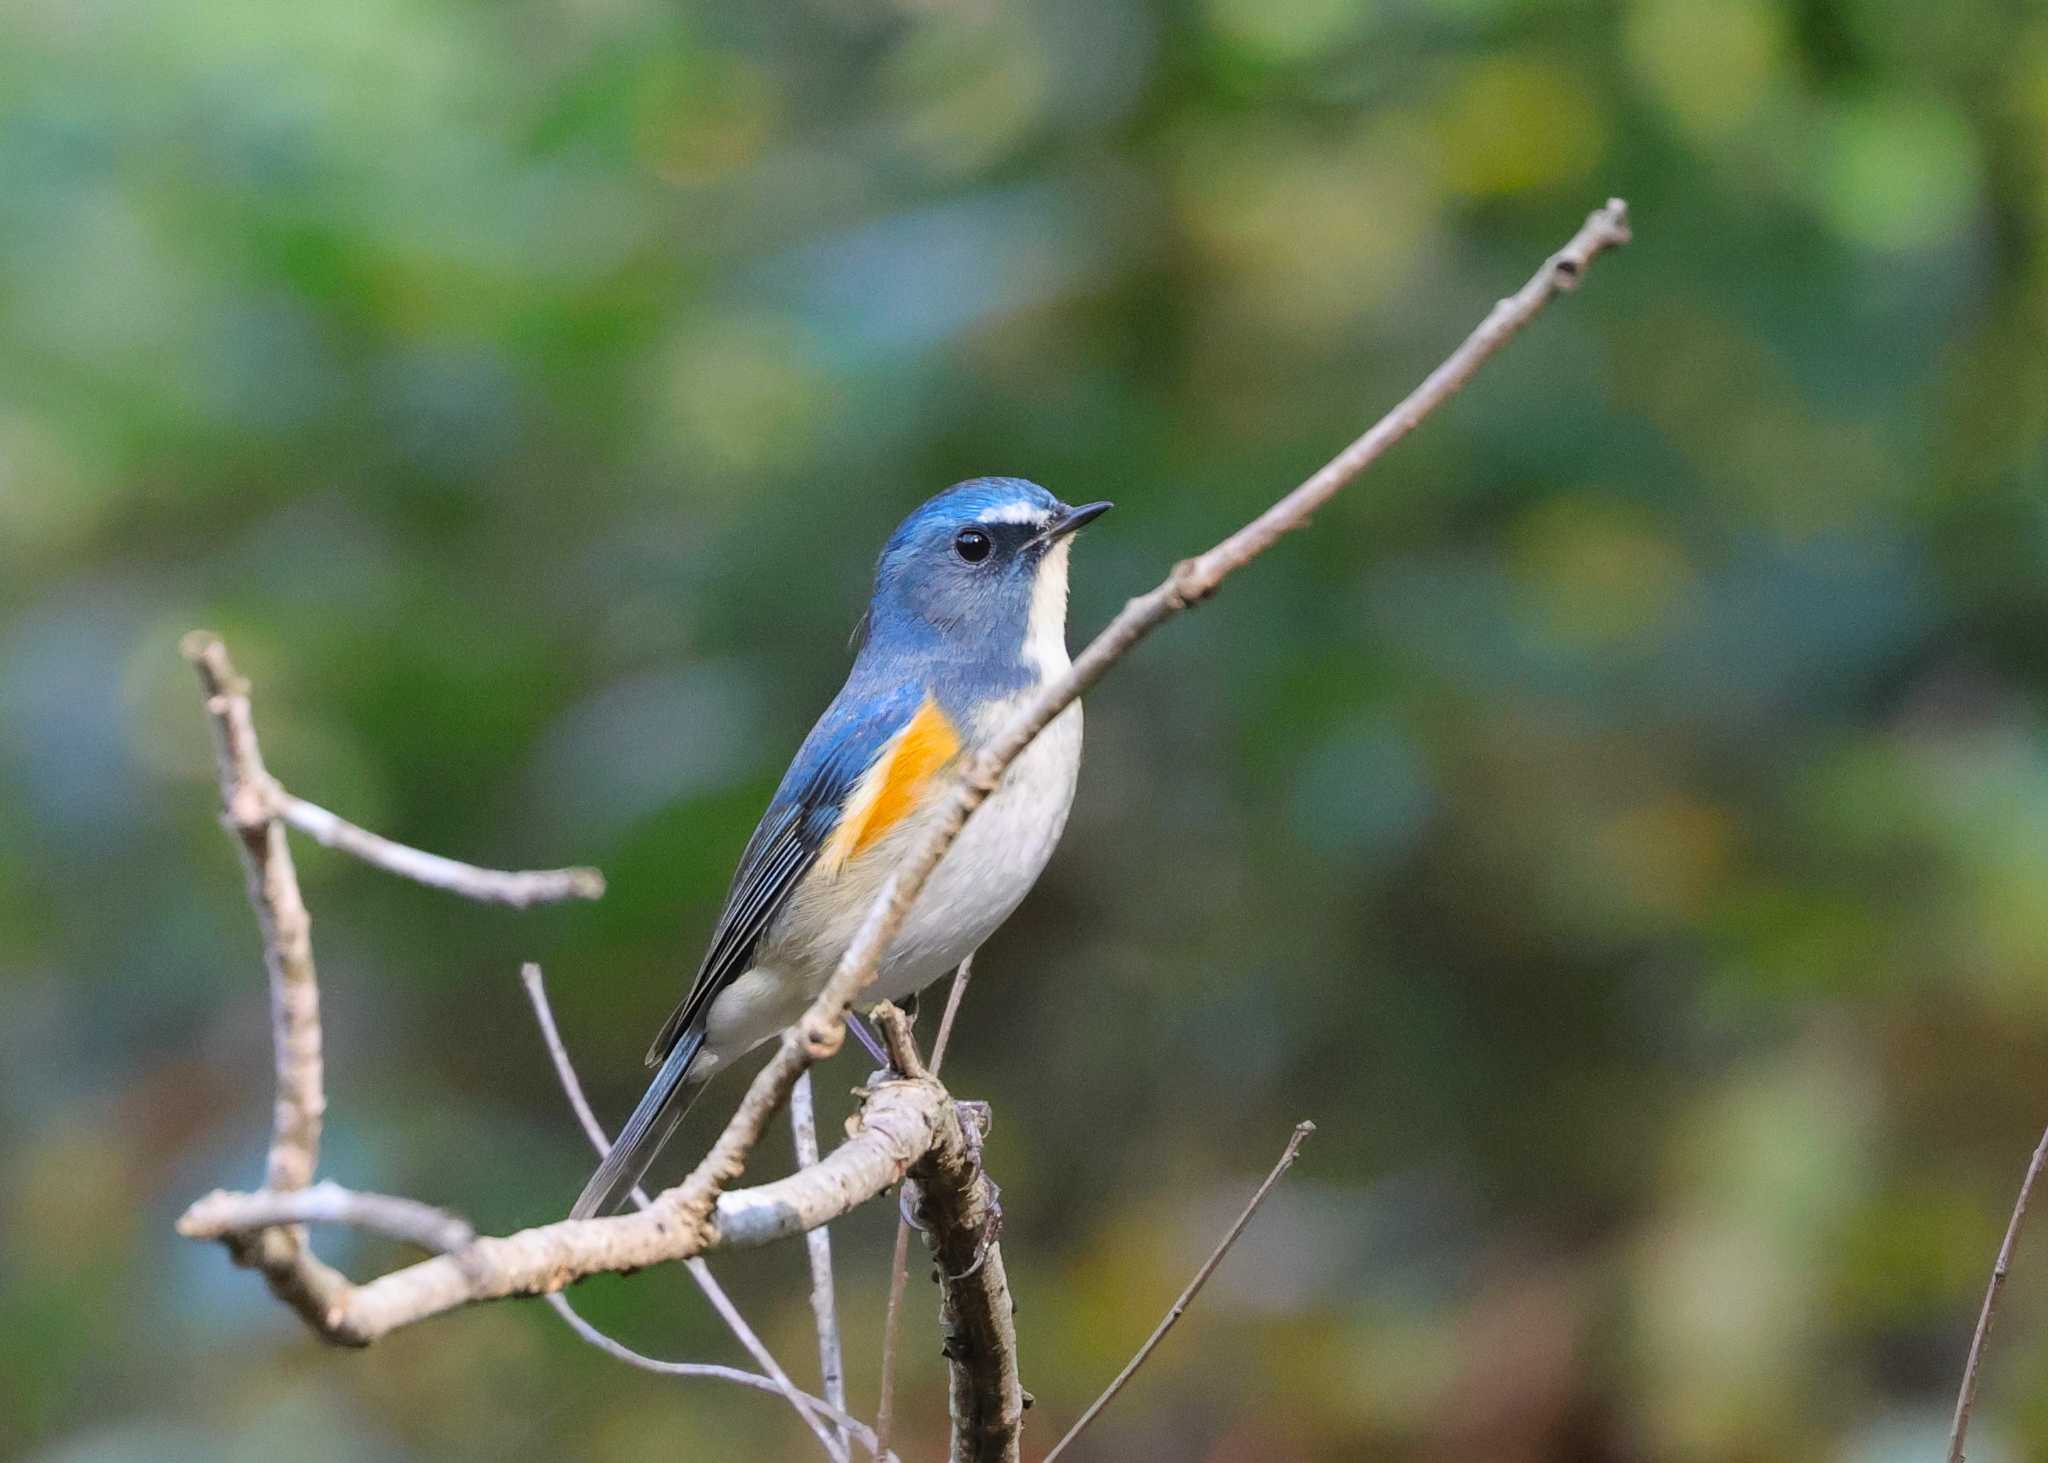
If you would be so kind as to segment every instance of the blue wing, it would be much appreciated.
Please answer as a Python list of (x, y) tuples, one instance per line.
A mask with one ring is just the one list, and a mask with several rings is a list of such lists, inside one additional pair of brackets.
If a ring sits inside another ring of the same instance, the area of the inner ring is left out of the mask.
[(757, 946), (829, 840), (849, 796), (892, 737), (914, 717), (925, 696), (923, 688), (906, 684), (876, 696), (849, 683), (808, 735), (744, 851), (707, 952), (690, 991), (669, 1017), (646, 1056), (648, 1065), (662, 1064), (688, 1031), (701, 1026), (716, 995), (750, 967)]
[(646, 1060), (660, 1069), (571, 1210), (572, 1218), (607, 1212), (637, 1183), (681, 1120), (697, 1087), (689, 1075), (704, 1041), (707, 1012), (720, 991), (751, 967), (757, 946), (806, 873), (817, 862), (852, 792), (895, 734), (912, 720), (925, 694), (912, 686), (875, 696), (858, 685), (858, 673), (809, 734), (746, 847), (694, 985), (663, 1026)]

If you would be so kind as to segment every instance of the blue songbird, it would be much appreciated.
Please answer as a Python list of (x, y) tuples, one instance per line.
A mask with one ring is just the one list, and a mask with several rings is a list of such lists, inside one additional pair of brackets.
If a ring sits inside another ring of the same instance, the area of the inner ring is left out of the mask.
[[(571, 1211), (577, 1218), (609, 1211), (638, 1182), (706, 1079), (794, 1022), (827, 981), (898, 856), (935, 812), (947, 769), (1003, 728), (1025, 697), (1070, 667), (1065, 635), (1069, 554), (1074, 533), (1111, 507), (1107, 502), (1070, 507), (1033, 482), (987, 477), (956, 485), (925, 502), (902, 522), (881, 552), (859, 652), (843, 688), (805, 739), (745, 849), (695, 982), (662, 1028), (646, 1059), (658, 1069), (649, 1089)], [(1001, 925), (1034, 885), (1061, 836), (1075, 789), (1083, 739), (1078, 701), (1052, 722), (1013, 764), (937, 867), (887, 954), (868, 997), (901, 1000), (956, 967)]]

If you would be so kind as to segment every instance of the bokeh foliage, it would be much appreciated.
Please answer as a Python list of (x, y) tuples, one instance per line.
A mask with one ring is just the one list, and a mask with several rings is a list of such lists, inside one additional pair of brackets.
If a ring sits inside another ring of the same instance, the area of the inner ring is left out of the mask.
[[(802, 1457), (804, 1438), (774, 1401), (632, 1374), (579, 1347), (537, 1307), (492, 1307), (345, 1357), (319, 1348), (246, 1277), (168, 1228), (198, 1190), (258, 1176), (268, 1060), (254, 936), (211, 802), (204, 731), (175, 637), (217, 627), (253, 677), (271, 763), (295, 790), (401, 838), (491, 863), (599, 862), (613, 881), (601, 907), (506, 916), (395, 885), (314, 849), (302, 856), (328, 995), (334, 1175), (448, 1202), (493, 1228), (558, 1214), (587, 1168), (516, 989), (518, 959), (544, 960), (570, 1042), (606, 1112), (622, 1113), (764, 795), (840, 673), (876, 543), (906, 507), (950, 480), (1005, 471), (1120, 504), (1077, 554), (1076, 634), (1305, 473), (1395, 398), (1607, 193), (1632, 200), (1640, 239), (1321, 521), (1146, 648), (1090, 699), (1090, 755), (1071, 836), (1039, 893), (985, 954), (949, 1077), (992, 1102), (1036, 1437), (1050, 1438), (1134, 1346), (1301, 1115), (1323, 1131), (1216, 1286), (1083, 1450), (1091, 1459), (1882, 1460), (1932, 1457), (2012, 1184), (2048, 1108), (2048, 260), (2048, 17), (2020, 2), (1401, 0), (866, 0), (510, 3), (17, 0), (0, 12), (0, 1236), (0, 1451), (49, 1460)], [(2022, 1256), (1973, 1458), (2048, 1451), (2048, 1256)], [(663, 1356), (733, 1351), (678, 1276), (586, 1287), (598, 1317)], [(892, 1215), (876, 1211), (838, 1236), (864, 1407)], [(725, 1266), (786, 1359), (810, 1371), (796, 1250)], [(919, 1279), (908, 1329), (910, 1443), (937, 1447), (941, 1378)], [(835, 1119), (860, 1064), (845, 1058), (823, 1084)]]

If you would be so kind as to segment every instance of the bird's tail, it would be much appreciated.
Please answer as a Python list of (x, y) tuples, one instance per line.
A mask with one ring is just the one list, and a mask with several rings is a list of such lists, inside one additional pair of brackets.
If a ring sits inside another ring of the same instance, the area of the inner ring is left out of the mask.
[(687, 1031), (664, 1059), (649, 1088), (570, 1211), (570, 1217), (579, 1219), (610, 1212), (641, 1178), (704, 1087), (704, 1081), (689, 1082), (689, 1070), (705, 1041), (702, 1028)]

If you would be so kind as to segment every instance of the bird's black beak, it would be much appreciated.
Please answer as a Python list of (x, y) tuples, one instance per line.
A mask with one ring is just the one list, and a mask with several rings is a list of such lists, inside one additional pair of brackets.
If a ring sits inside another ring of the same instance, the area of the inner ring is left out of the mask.
[(1110, 510), (1114, 505), (1106, 500), (1075, 507), (1064, 507), (1054, 518), (1031, 542), (1035, 545), (1043, 546), (1070, 535)]

